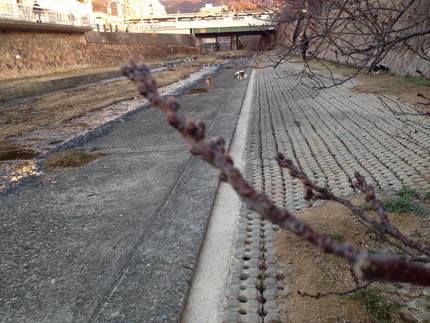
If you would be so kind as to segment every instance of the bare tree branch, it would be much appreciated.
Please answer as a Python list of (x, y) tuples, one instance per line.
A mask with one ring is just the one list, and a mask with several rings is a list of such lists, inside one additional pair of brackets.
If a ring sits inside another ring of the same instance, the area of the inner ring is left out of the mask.
[(248, 207), (273, 223), (278, 225), (282, 228), (290, 231), (316, 246), (325, 253), (337, 255), (349, 261), (356, 275), (360, 278), (368, 280), (392, 281), (405, 282), (430, 286), (430, 268), (419, 264), (411, 263), (407, 258), (388, 254), (375, 254), (347, 243), (339, 242), (317, 232), (304, 222), (298, 219), (286, 209), (276, 206), (268, 196), (259, 192), (249, 183), (243, 177), (239, 170), (234, 166), (234, 162), (225, 149), (225, 142), (222, 137), (210, 138), (205, 138), (205, 124), (201, 121), (194, 121), (186, 116), (175, 99), (171, 97), (163, 98), (159, 95), (155, 81), (152, 76), (149, 68), (145, 65), (132, 62), (122, 67), (123, 74), (136, 83), (140, 92), (153, 105), (163, 112), (167, 120), (184, 138), (190, 144), (190, 152), (200, 158), (220, 171), (220, 179), (231, 184), (242, 200)]
[(319, 292), (315, 294), (311, 294), (306, 292), (297, 291), (298, 294), (303, 297), (308, 297), (318, 299), (329, 296), (344, 296), (358, 291), (366, 288), (370, 286), (375, 281), (371, 281), (363, 285), (355, 287), (353, 289), (341, 292), (331, 292), (321, 293)]

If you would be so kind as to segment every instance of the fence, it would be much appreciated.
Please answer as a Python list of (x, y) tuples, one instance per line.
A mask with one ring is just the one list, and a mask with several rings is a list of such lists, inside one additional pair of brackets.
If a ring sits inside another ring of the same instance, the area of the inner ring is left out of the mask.
[(68, 13), (60, 12), (40, 7), (27, 6), (20, 4), (5, 4), (0, 3), (0, 20), (4, 19), (31, 22), (35, 22), (55, 24), (61, 24), (77, 26), (92, 26), (91, 16), (88, 13), (83, 15), (70, 12)]

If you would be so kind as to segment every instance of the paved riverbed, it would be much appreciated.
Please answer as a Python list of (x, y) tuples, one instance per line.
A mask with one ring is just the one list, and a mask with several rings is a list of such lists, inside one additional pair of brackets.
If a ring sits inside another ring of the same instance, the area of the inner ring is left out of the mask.
[[(430, 191), (430, 118), (417, 115), (411, 107), (401, 104), (395, 99), (368, 94), (359, 94), (352, 91), (352, 83), (324, 90), (314, 89), (310, 80), (305, 78), (302, 85), (297, 74), (301, 69), (300, 64), (284, 64), (274, 70), (270, 68), (256, 70), (253, 100), (246, 147), (245, 166), (245, 177), (260, 190), (265, 192), (279, 205), (287, 206), (292, 212), (306, 207), (303, 187), (299, 180), (291, 178), (286, 170), (280, 169), (273, 157), (280, 151), (297, 164), (316, 182), (329, 188), (338, 195), (351, 195), (353, 191), (351, 184), (355, 171), (361, 172), (378, 190), (395, 191), (404, 186), (416, 187), (423, 191)], [(259, 322), (279, 319), (275, 295), (286, 291), (278, 290), (277, 281), (279, 269), (273, 255), (272, 239), (275, 227), (244, 207), (240, 215), (238, 237), (232, 267), (225, 316), (225, 322)]]
[[(178, 135), (164, 120), (160, 112), (154, 109), (145, 108), (111, 125), (110, 131), (104, 136), (88, 141), (82, 148), (88, 150), (95, 148), (103, 150), (107, 155), (81, 168), (50, 171), (28, 184), (0, 197), (1, 238), (0, 243), (0, 310), (2, 322), (173, 322), (179, 319), (196, 263), (218, 182), (216, 172), (189, 154), (186, 146)], [(234, 69), (220, 71), (207, 93), (180, 96), (179, 100), (189, 114), (206, 121), (210, 135), (223, 135), (230, 141), (248, 81), (235, 81), (232, 76)]]
[[(107, 135), (86, 142), (83, 148), (89, 150), (97, 148), (108, 154), (85, 167), (50, 172), (9, 194), (0, 197), (1, 238), (0, 243), (0, 311), (4, 322), (60, 321), (65, 322), (174, 322), (180, 317), (197, 260), (218, 183), (216, 172), (188, 154), (186, 146), (175, 131), (167, 125), (158, 111), (145, 108), (113, 124)], [(245, 151), (245, 176), (259, 189), (271, 196), (277, 204), (296, 210), (306, 207), (301, 184), (279, 168), (274, 158), (278, 150), (296, 162), (312, 179), (342, 195), (352, 194), (351, 180), (355, 171), (359, 171), (381, 190), (398, 190), (403, 184), (428, 190), (430, 166), (430, 120), (414, 115), (412, 109), (390, 98), (382, 98), (389, 110), (376, 95), (353, 93), (351, 83), (330, 89), (318, 90), (298, 83), (298, 78), (284, 76), (299, 71), (300, 65), (281, 65), (278, 69), (256, 69), (253, 73), (254, 84)], [(279, 318), (276, 302), (278, 265), (273, 258), (272, 238), (275, 227), (244, 208), (240, 213), (238, 237), (233, 261), (224, 318), (226, 322), (261, 322)], [(218, 73), (209, 92), (178, 97), (188, 114), (206, 121), (210, 135), (224, 135), (230, 142), (248, 82), (232, 79), (233, 68)]]

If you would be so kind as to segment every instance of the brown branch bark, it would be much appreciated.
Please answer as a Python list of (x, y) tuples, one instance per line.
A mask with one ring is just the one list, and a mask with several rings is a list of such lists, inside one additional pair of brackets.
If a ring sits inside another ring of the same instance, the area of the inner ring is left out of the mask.
[(287, 168), (289, 171), (291, 176), (301, 180), (306, 189), (305, 200), (332, 200), (345, 206), (352, 211), (353, 214), (357, 216), (362, 220), (371, 225), (382, 235), (387, 234), (399, 241), (405, 246), (416, 250), (427, 256), (430, 256), (430, 247), (420, 242), (411, 239), (403, 235), (390, 221), (385, 212), (383, 204), (378, 199), (377, 201), (373, 186), (368, 184), (363, 176), (356, 172), (355, 175), (356, 181), (353, 186), (366, 194), (366, 201), (372, 203), (372, 204), (378, 212), (380, 218), (380, 222), (373, 219), (368, 216), (365, 211), (355, 206), (349, 201), (335, 195), (327, 188), (316, 185), (313, 181), (290, 160), (284, 158), (284, 156), (279, 152), (276, 158), (280, 167)]
[(159, 95), (155, 81), (152, 76), (149, 68), (145, 65), (132, 62), (122, 67), (123, 74), (136, 83), (140, 92), (153, 105), (163, 112), (167, 120), (185, 139), (189, 144), (191, 153), (198, 156), (207, 163), (220, 170), (220, 179), (229, 182), (248, 207), (273, 223), (296, 234), (319, 248), (326, 253), (333, 254), (346, 259), (350, 262), (355, 273), (359, 277), (366, 280), (397, 281), (430, 286), (430, 268), (425, 266), (412, 263), (403, 257), (384, 254), (373, 254), (364, 249), (359, 248), (347, 243), (337, 242), (315, 231), (307, 224), (297, 218), (286, 209), (276, 206), (267, 195), (259, 192), (249, 183), (245, 180), (239, 170), (234, 166), (234, 162), (225, 149), (225, 142), (222, 137), (210, 138), (205, 138), (205, 124), (201, 121), (194, 121), (186, 116), (174, 98), (163, 98)]
[(312, 294), (305, 292), (298, 291), (298, 294), (303, 297), (308, 297), (318, 299), (329, 296), (344, 296), (358, 291), (362, 289), (364, 289), (368, 287), (373, 283), (375, 282), (371, 281), (363, 285), (355, 287), (353, 289), (341, 292), (331, 292), (321, 293), (319, 292), (315, 294)]

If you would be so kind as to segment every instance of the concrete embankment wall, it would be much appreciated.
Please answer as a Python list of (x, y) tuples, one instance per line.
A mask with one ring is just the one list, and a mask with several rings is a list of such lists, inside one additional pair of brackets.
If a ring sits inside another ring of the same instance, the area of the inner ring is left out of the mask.
[[(401, 75), (411, 75), (416, 76), (420, 75), (417, 71), (420, 71), (421, 75), (427, 78), (430, 79), (430, 65), (429, 61), (422, 58), (417, 54), (402, 44), (400, 44), (392, 49), (385, 58), (381, 62), (389, 67), (392, 72)], [(294, 30), (293, 24), (279, 24), (277, 27), (277, 43), (280, 48), (284, 47), (288, 48), (288, 46), (292, 41)], [(334, 61), (339, 60), (342, 62), (347, 62), (339, 55), (336, 59), (336, 54), (331, 51), (326, 51), (324, 54), (324, 59)], [(363, 43), (363, 39), (359, 37), (351, 35), (344, 38), (345, 42), (353, 44), (358, 44)], [(423, 42), (422, 38), (410, 41), (410, 44), (414, 46)], [(425, 36), (424, 42), (430, 42), (430, 36)], [(426, 23), (430, 27), (430, 21)]]
[(4, 30), (0, 32), (0, 79), (8, 79), (67, 71), (85, 68), (93, 68), (117, 65), (130, 59), (149, 60), (178, 55), (190, 55), (199, 53), (195, 46), (195, 38), (191, 35), (115, 33), (89, 32), (85, 34), (81, 33), (53, 32), (45, 31), (41, 32)]

